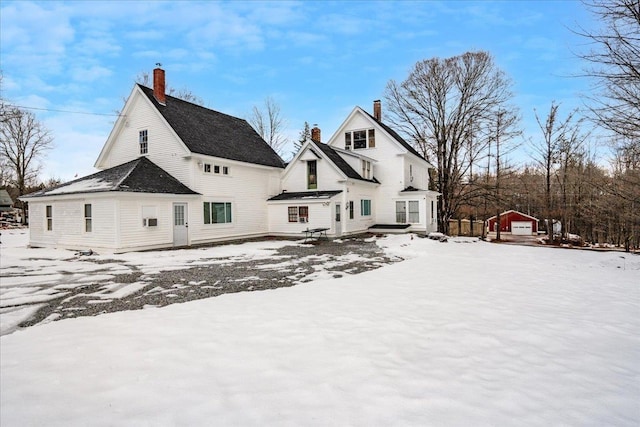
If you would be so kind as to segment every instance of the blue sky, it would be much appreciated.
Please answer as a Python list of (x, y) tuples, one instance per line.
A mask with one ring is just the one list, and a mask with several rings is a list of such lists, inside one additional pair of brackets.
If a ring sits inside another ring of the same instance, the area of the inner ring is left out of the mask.
[[(167, 73), (167, 84), (178, 89), (187, 88), (204, 100), (207, 107), (240, 117), (248, 117), (252, 107), (271, 95), (281, 107), (289, 138), (295, 139), (305, 123), (318, 124), (326, 141), (356, 104), (371, 112), (373, 100), (383, 98), (384, 87), (390, 79), (403, 80), (415, 62), (434, 57), (449, 57), (473, 50), (485, 50), (493, 53), (496, 64), (514, 80), (515, 104), (520, 108), (526, 137), (538, 138), (533, 108), (545, 115), (552, 100), (562, 103), (561, 113), (581, 105), (579, 94), (589, 91), (589, 81), (571, 76), (580, 72), (582, 64), (573, 53), (585, 49), (585, 41), (570, 31), (578, 26), (594, 28), (593, 18), (579, 1), (417, 1), (274, 2), (102, 1), (35, 2), (3, 0), (0, 6), (0, 60), (3, 77), (2, 96), (17, 105), (38, 108), (32, 112), (51, 130), (56, 144), (43, 163), (42, 179), (53, 177), (67, 180), (93, 172), (93, 165), (115, 121), (114, 111), (120, 110), (138, 74), (151, 71), (159, 61)], [(92, 113), (81, 114), (53, 110)]]

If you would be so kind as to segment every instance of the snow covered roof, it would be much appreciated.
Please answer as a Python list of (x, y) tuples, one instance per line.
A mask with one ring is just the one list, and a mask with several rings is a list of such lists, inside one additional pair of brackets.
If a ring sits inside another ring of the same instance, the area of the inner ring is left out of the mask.
[(55, 187), (51, 189), (47, 189), (23, 196), (24, 199), (49, 196), (84, 193), (109, 192), (163, 193), (168, 194), (197, 194), (147, 158), (143, 156), (137, 159)]

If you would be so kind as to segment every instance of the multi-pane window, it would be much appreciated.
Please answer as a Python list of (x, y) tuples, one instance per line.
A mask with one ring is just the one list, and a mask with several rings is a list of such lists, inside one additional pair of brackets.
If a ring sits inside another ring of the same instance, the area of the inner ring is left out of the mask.
[(218, 174), (229, 175), (230, 169), (228, 166), (215, 165), (209, 164), (211, 163), (206, 163), (203, 165), (203, 169), (204, 173), (211, 173)]
[(90, 204), (84, 204), (84, 216), (85, 228), (85, 232), (92, 232), (92, 205)]
[(419, 223), (419, 201), (396, 201), (396, 223)]
[(53, 229), (53, 218), (52, 205), (46, 205), (45, 209), (46, 213), (46, 226), (48, 231), (52, 231)]
[(232, 223), (232, 204), (228, 202), (204, 202), (203, 205), (204, 220), (204, 224)]
[(350, 131), (345, 133), (345, 149), (350, 150), (351, 148), (358, 149), (375, 148), (375, 129), (366, 129), (362, 130)]
[(175, 204), (174, 207), (174, 226), (184, 226), (186, 221), (185, 214), (185, 205), (179, 204)]
[(361, 199), (361, 216), (371, 216), (371, 200), (365, 199)]
[(340, 204), (336, 204), (335, 207), (335, 220), (336, 222), (340, 222), (341, 220), (341, 206)]
[(308, 223), (309, 217), (309, 211), (308, 206), (288, 206), (288, 222), (293, 223), (297, 222), (304, 223)]
[(353, 201), (349, 201), (348, 204), (349, 215), (349, 219), (354, 219), (354, 203)]
[(408, 204), (409, 219), (409, 223), (418, 223), (419, 221), (419, 201), (409, 201)]
[(139, 138), (140, 154), (147, 154), (148, 152), (148, 132), (146, 129), (144, 130), (139, 131)]
[(317, 189), (317, 160), (307, 161), (307, 178), (308, 184), (307, 188), (310, 189)]
[(298, 207), (296, 206), (291, 206), (293, 207), (288, 207), (288, 222), (298, 222)]
[(366, 179), (372, 179), (371, 167), (371, 163), (370, 161), (362, 160), (362, 174), (361, 176)]
[(367, 148), (367, 131), (365, 130), (360, 130), (358, 131), (354, 131), (353, 134), (353, 143), (354, 149), (360, 149)]

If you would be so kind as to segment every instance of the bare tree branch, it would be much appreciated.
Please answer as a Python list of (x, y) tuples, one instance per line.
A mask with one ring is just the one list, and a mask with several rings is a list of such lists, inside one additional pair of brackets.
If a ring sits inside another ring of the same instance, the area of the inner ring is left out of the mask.
[(284, 133), (287, 123), (281, 114), (281, 108), (273, 98), (266, 97), (262, 109), (254, 105), (248, 121), (256, 131), (273, 149), (278, 155), (283, 156), (285, 147), (288, 141)]
[(398, 83), (392, 80), (387, 84), (385, 96), (389, 110), (389, 121), (430, 161), (437, 165), (437, 189), (442, 195), (439, 202), (439, 229), (448, 232), (448, 222), (466, 197), (463, 182), (464, 176), (470, 176), (472, 165), (483, 155), (491, 137), (487, 127), (500, 109), (508, 110), (507, 104), (512, 98), (511, 81), (498, 69), (489, 53), (480, 51), (444, 59), (436, 58), (417, 62), (404, 82)]

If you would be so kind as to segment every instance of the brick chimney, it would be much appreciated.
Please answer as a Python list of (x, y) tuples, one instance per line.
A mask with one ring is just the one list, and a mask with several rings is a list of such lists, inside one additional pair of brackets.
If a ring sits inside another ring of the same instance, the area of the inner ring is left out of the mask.
[(164, 105), (166, 104), (165, 85), (165, 71), (160, 68), (160, 64), (156, 64), (158, 65), (153, 71), (153, 89), (155, 98), (160, 104)]
[(314, 126), (311, 130), (311, 138), (312, 140), (317, 142), (321, 142), (321, 132), (320, 128), (316, 125), (314, 125)]
[(381, 101), (379, 100), (374, 100), (373, 105), (373, 116), (376, 120), (380, 122), (381, 120)]

